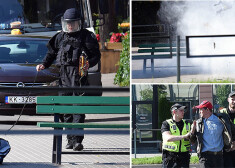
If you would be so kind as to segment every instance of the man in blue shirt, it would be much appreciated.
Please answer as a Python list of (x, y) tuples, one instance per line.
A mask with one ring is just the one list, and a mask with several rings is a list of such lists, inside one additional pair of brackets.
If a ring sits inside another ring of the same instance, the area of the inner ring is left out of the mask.
[(234, 141), (235, 137), (235, 130), (233, 126), (233, 125), (229, 119), (227, 114), (215, 113), (212, 112), (213, 107), (211, 103), (208, 101), (204, 101), (199, 105), (195, 107), (199, 109), (199, 113), (201, 118), (199, 119), (195, 122), (194, 123), (192, 127), (192, 134), (191, 141), (194, 142), (197, 140), (198, 145), (197, 147), (197, 151), (199, 159), (200, 167), (223, 167), (223, 148), (230, 150), (232, 146), (232, 141)]

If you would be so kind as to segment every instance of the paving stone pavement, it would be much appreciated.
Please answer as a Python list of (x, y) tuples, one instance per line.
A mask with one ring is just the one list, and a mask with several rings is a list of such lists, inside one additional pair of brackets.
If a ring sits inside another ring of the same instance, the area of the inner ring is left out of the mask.
[[(100, 168), (98, 167), (117, 168), (115, 167), (125, 168), (130, 167), (130, 155), (92, 155), (78, 154), (72, 155), (66, 154), (62, 155), (62, 165), (58, 166), (51, 164), (52, 154), (52, 135), (6, 135), (1, 137), (8, 140), (11, 146), (11, 151), (4, 160), (4, 164), (0, 167), (13, 168), (13, 167), (22, 168), (26, 168), (57, 167), (91, 167)], [(111, 148), (109, 149), (117, 148), (121, 148), (125, 150), (128, 150), (130, 146), (129, 135), (86, 135), (83, 142), (84, 150), (88, 150), (91, 148), (97, 148), (104, 149)], [(64, 151), (70, 151), (64, 149), (66, 143), (66, 137), (67, 136), (63, 135), (63, 145), (62, 147)]]

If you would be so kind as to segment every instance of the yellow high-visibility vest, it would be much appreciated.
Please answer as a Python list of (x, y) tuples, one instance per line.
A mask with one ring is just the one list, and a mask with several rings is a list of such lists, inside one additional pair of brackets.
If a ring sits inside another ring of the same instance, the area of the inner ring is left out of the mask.
[[(186, 152), (190, 150), (190, 144), (189, 140), (185, 139), (183, 139), (179, 141), (168, 142), (164, 142), (163, 140), (163, 146), (162, 148), (168, 151), (173, 152)], [(184, 125), (182, 132), (181, 134), (180, 131), (176, 124), (172, 119), (169, 119), (165, 121), (167, 121), (170, 127), (170, 130), (171, 134), (176, 136), (188, 134), (186, 133), (190, 132), (190, 123), (188, 123), (184, 120), (183, 119)]]

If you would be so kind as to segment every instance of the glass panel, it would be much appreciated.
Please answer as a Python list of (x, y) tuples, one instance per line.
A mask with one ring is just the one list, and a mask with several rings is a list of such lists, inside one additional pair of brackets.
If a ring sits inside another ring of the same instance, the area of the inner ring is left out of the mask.
[(47, 51), (47, 46), (46, 48), (47, 41), (45, 40), (40, 41), (38, 40), (16, 40), (11, 40), (9, 41), (4, 41), (0, 42), (0, 51), (1, 55), (0, 59), (0, 63), (38, 63), (42, 62), (42, 61), (45, 56)]
[(230, 91), (235, 91), (235, 85), (232, 84), (231, 87), (232, 85), (232, 90)]
[(226, 108), (228, 106), (228, 102), (227, 99), (229, 94), (232, 90), (231, 89), (232, 85), (227, 84), (227, 85), (216, 84), (214, 85), (213, 86), (213, 96), (214, 106), (214, 110), (216, 111), (220, 108)]
[[(139, 129), (152, 129), (152, 105), (150, 104), (138, 104), (136, 107), (136, 128)], [(142, 132), (141, 135), (142, 138), (152, 138), (152, 132), (150, 131), (144, 131), (146, 132)], [(136, 136), (139, 137), (139, 134)]]
[(188, 119), (192, 119), (195, 117), (195, 113), (192, 111), (192, 107), (196, 105), (198, 105), (199, 97), (198, 89), (198, 85), (192, 84), (179, 84), (181, 85), (175, 84), (177, 85), (166, 85), (167, 89), (167, 99), (171, 102), (176, 103), (180, 103), (183, 105), (190, 106), (188, 109), (188, 113), (185, 114), (185, 118)]
[[(224, 35), (228, 37), (224, 37), (223, 35), (218, 35), (218, 37), (206, 37), (208, 36), (200, 37), (189, 37), (189, 52), (190, 56), (202, 56), (219, 55), (223, 56), (230, 55), (234, 55), (235, 51), (235, 50), (232, 44), (234, 44), (235, 40), (235, 39), (234, 35), (227, 36), (229, 35)], [(224, 45), (225, 44), (227, 45)]]
[[(0, 24), (1, 22), (0, 30), (2, 29), (6, 29), (10, 28), (10, 23), (14, 21), (20, 21), (25, 28), (25, 31), (28, 32), (42, 31), (46, 31), (53, 30), (47, 28), (53, 28), (54, 31), (55, 30), (60, 30), (61, 28), (61, 18), (66, 9), (78, 7), (76, 0), (58, 0), (60, 1), (54, 0), (9, 0), (11, 1), (0, 0)], [(41, 28), (40, 30), (38, 29)]]
[(152, 85), (144, 84), (146, 85), (134, 85), (136, 86), (132, 88), (134, 88), (133, 91), (133, 100), (142, 101), (149, 101), (153, 100), (153, 89)]

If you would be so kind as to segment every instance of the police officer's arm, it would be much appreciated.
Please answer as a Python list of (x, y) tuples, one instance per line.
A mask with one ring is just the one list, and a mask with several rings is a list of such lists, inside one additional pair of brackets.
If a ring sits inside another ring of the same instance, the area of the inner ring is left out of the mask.
[(101, 55), (99, 48), (99, 46), (98, 42), (94, 33), (91, 32), (90, 31), (86, 37), (85, 42), (85, 51), (88, 57), (89, 67), (93, 67), (94, 66), (100, 61)]
[(164, 141), (169, 142), (174, 141), (178, 141), (184, 139), (188, 139), (190, 135), (190, 132), (184, 135), (180, 135), (178, 136), (172, 135), (170, 131), (166, 131), (162, 133), (163, 139)]
[(196, 142), (196, 121), (194, 120), (191, 126), (191, 129), (189, 139), (191, 144), (197, 143)]
[(62, 41), (62, 33), (58, 33), (54, 35), (49, 41), (47, 45), (48, 50), (46, 55), (43, 61), (42, 65), (46, 68), (50, 67), (56, 58), (58, 50), (59, 42)]
[(46, 56), (43, 61), (42, 66), (43, 64), (44, 68), (46, 68), (50, 67), (56, 58), (56, 54), (53, 54), (49, 52), (46, 54)]
[(168, 123), (166, 122), (168, 121), (164, 121), (162, 124), (161, 130), (162, 134), (163, 141), (169, 142), (172, 141), (177, 141), (187, 138), (189, 138), (190, 133), (188, 133), (185, 135), (176, 136), (171, 134), (170, 129), (170, 127)]
[(58, 41), (61, 40), (61, 34), (58, 33), (52, 37), (49, 41), (47, 45), (48, 50), (46, 55), (44, 59), (43, 58), (43, 63), (36, 66), (36, 70), (39, 71), (44, 69), (50, 67), (52, 63), (53, 63), (56, 58), (56, 55), (58, 51), (57, 47), (58, 45)]

